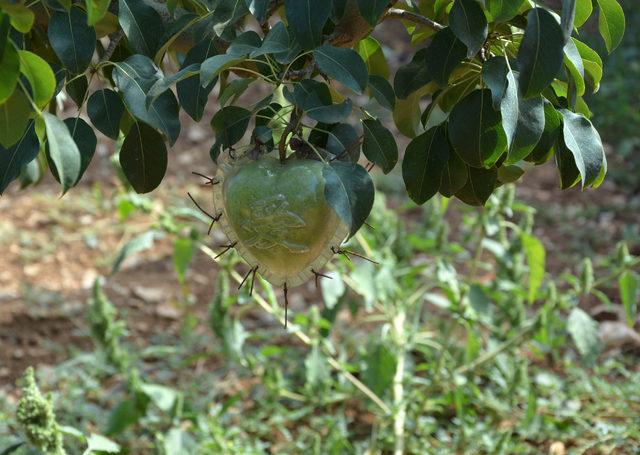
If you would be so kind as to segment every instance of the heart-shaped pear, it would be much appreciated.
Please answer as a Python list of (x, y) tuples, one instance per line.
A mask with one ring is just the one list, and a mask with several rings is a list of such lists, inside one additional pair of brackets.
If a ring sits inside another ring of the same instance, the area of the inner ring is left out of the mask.
[(332, 247), (338, 248), (348, 235), (348, 229), (327, 202), (325, 196), (325, 180), (322, 169), (328, 164), (312, 160), (292, 160), (284, 163), (272, 158), (264, 158), (257, 160), (248, 160), (221, 166), (217, 175), (219, 183), (214, 186), (214, 203), (217, 213), (223, 213), (220, 221), (226, 234), (240, 255), (252, 268), (257, 266), (257, 272), (274, 285), (296, 286), (313, 277), (313, 270), (319, 271), (333, 255)]

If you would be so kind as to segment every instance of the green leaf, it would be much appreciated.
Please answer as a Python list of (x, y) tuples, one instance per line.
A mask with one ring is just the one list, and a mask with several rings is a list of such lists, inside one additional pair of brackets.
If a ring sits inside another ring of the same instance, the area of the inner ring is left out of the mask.
[(437, 193), (441, 189), (442, 176), (449, 159), (451, 152), (444, 124), (432, 128), (426, 132), (414, 138), (407, 147), (402, 165), (402, 171), (406, 189), (410, 198), (419, 205), (423, 204)]
[(371, 75), (369, 79), (369, 93), (381, 106), (391, 111), (393, 111), (395, 107), (395, 94), (393, 89), (387, 80), (381, 76)]
[(440, 194), (449, 198), (453, 196), (466, 185), (468, 178), (468, 167), (454, 151), (450, 149), (449, 152), (449, 158), (443, 170), (441, 182), (439, 190)]
[(467, 57), (471, 58), (479, 52), (483, 45), (488, 35), (488, 24), (483, 10), (479, 3), (475, 0), (455, 0), (450, 13), (449, 22), (449, 26), (458, 39), (459, 39), (467, 46)]
[(351, 236), (355, 234), (367, 218), (372, 209), (374, 198), (374, 185), (368, 172), (361, 166), (357, 164), (338, 161), (333, 161), (322, 170), (325, 178), (325, 198), (329, 204), (348, 228)]
[(110, 2), (110, 0), (85, 0), (86, 4), (87, 18), (88, 25), (95, 26), (107, 13)]
[(227, 49), (226, 53), (231, 55), (242, 56), (248, 55), (260, 49), (262, 42), (261, 37), (254, 31), (250, 30), (240, 34), (232, 41)]
[(356, 49), (358, 53), (364, 61), (370, 76), (379, 76), (387, 80), (389, 76), (389, 67), (382, 48), (377, 40), (373, 36), (368, 36), (358, 42)]
[(7, 149), (0, 145), (0, 196), (4, 192), (8, 185), (20, 175), (22, 167), (33, 161), (37, 157), (39, 150), (39, 140), (35, 131), (34, 122), (31, 122), (19, 140), (14, 145)]
[(266, 19), (267, 19), (266, 15), (267, 13), (270, 0), (245, 0), (246, 6), (259, 23), (261, 23)]
[(113, 78), (117, 87), (124, 94), (124, 101), (130, 113), (138, 119), (162, 131), (169, 139), (171, 144), (175, 144), (180, 132), (180, 123), (178, 115), (178, 104), (173, 92), (167, 90), (155, 100), (147, 110), (146, 103), (146, 97), (149, 90), (159, 78), (159, 71), (148, 57), (141, 55), (134, 55), (121, 62), (114, 63)]
[(518, 84), (514, 74), (510, 69), (507, 75), (508, 87), (501, 104), (501, 112), (503, 128), (507, 137), (508, 152), (505, 164), (514, 164), (527, 157), (537, 144), (544, 130), (545, 117), (542, 97), (538, 96), (527, 99), (523, 98), (518, 89)]
[(273, 54), (287, 52), (291, 45), (291, 41), (289, 36), (289, 32), (283, 22), (277, 22), (270, 30), (266, 36), (259, 49), (252, 51), (250, 55), (253, 58), (268, 54)]
[(162, 137), (156, 130), (142, 122), (135, 122), (124, 140), (119, 155), (119, 162), (127, 179), (137, 193), (147, 193), (153, 191), (161, 182), (165, 174), (167, 166), (167, 150)]
[(448, 132), (451, 143), (458, 154), (465, 162), (471, 166), (479, 168), (492, 166), (506, 150), (507, 140), (502, 125), (500, 113), (494, 110), (492, 106), (490, 90), (476, 90), (461, 101), (454, 107), (450, 115)]
[(244, 58), (228, 54), (220, 54), (208, 58), (202, 62), (200, 69), (200, 82), (201, 86), (206, 87), (214, 83), (220, 73), (230, 67), (231, 67), (244, 60)]
[(321, 352), (317, 344), (314, 344), (310, 352), (305, 359), (306, 381), (307, 386), (314, 390), (328, 381), (330, 377), (330, 369), (325, 356)]
[(368, 352), (365, 361), (366, 367), (362, 377), (364, 383), (377, 395), (382, 396), (390, 387), (393, 381), (394, 374), (396, 370), (396, 357), (383, 343), (378, 343)]
[(65, 89), (67, 93), (70, 97), (76, 104), (80, 109), (82, 106), (84, 101), (87, 94), (88, 88), (88, 78), (84, 75), (80, 75), (82, 76), (75, 77), (66, 84)]
[(24, 4), (3, 2), (0, 6), (0, 10), (9, 15), (11, 25), (20, 33), (28, 33), (31, 29), (33, 25), (35, 17), (33, 11)]
[(618, 281), (621, 301), (625, 312), (627, 324), (631, 327), (633, 327), (637, 318), (638, 302), (640, 295), (638, 292), (640, 288), (640, 276), (632, 271), (630, 270), (625, 270), (620, 276)]
[(31, 89), (32, 98), (37, 106), (41, 108), (48, 104), (54, 94), (56, 86), (56, 80), (53, 72), (49, 64), (43, 59), (37, 55), (29, 51), (21, 50), (18, 51), (20, 63), (20, 71), (28, 81)]
[(339, 273), (334, 271), (327, 274), (330, 278), (321, 280), (320, 285), (324, 304), (327, 309), (333, 309), (338, 303), (346, 291), (346, 287)]
[(592, 185), (596, 180), (606, 162), (602, 142), (600, 136), (589, 120), (585, 117), (564, 109), (559, 112), (561, 112), (563, 119), (563, 136), (565, 145), (572, 152), (575, 162), (575, 164), (580, 174), (583, 188)]
[(295, 85), (292, 91), (285, 87), (284, 94), (284, 98), (302, 110), (311, 118), (317, 121), (330, 124), (334, 123), (338, 123), (346, 119), (352, 111), (352, 103), (350, 98), (339, 104), (332, 104), (332, 100), (330, 90), (326, 84), (310, 79), (306, 79)]
[(518, 14), (519, 11), (526, 0), (485, 0), (486, 8), (493, 22), (504, 22), (508, 21)]
[[(77, 178), (73, 185), (77, 185), (94, 156), (97, 144), (97, 139), (93, 130), (85, 121), (78, 117), (67, 118), (63, 121), (69, 131), (74, 142), (77, 146), (80, 154), (80, 170)], [(56, 179), (60, 181), (56, 163), (51, 158), (49, 144), (47, 144), (46, 151), (48, 161), (51, 172)]]
[(519, 163), (510, 165), (506, 164), (502, 164), (497, 170), (497, 178), (500, 183), (513, 183), (520, 179), (524, 174), (525, 171), (523, 166)]
[[(160, 66), (169, 48), (190, 29), (198, 25), (203, 19), (202, 17), (190, 12), (186, 12), (170, 22), (164, 34), (160, 40), (160, 44), (153, 57), (154, 63)], [(194, 36), (198, 32), (192, 32)]]
[(577, 97), (584, 95), (586, 87), (584, 77), (584, 69), (583, 60), (573, 40), (569, 40), (564, 48), (564, 63), (575, 85)]
[(120, 453), (121, 448), (118, 444), (103, 436), (96, 434), (92, 433), (87, 439), (88, 446), (83, 455), (88, 455), (106, 452), (107, 453), (113, 453), (115, 454)]
[(436, 33), (428, 48), (427, 46), (425, 57), (427, 70), (432, 77), (439, 85), (444, 86), (448, 84), (449, 77), (455, 68), (463, 61), (467, 54), (467, 49), (463, 42), (458, 39), (450, 28), (448, 27)]
[(482, 71), (482, 78), (487, 87), (491, 90), (493, 106), (495, 110), (499, 110), (503, 99), (505, 96), (508, 85), (507, 75), (509, 74), (510, 70), (506, 60), (504, 56), (495, 56), (490, 58), (483, 64)]
[(468, 178), (464, 186), (454, 194), (456, 197), (466, 204), (474, 206), (481, 206), (485, 204), (495, 188), (497, 179), (497, 171), (495, 168), (487, 169), (479, 169), (468, 166)]
[(420, 49), (415, 54), (410, 62), (398, 69), (394, 78), (394, 90), (399, 99), (405, 99), (410, 95), (426, 85), (433, 79), (428, 69), (427, 49)]
[(19, 55), (14, 46), (9, 42), (4, 49), (4, 53), (0, 47), (2, 54), (0, 57), (0, 105), (11, 97), (17, 84), (20, 72), (20, 64)]
[(248, 87), (256, 80), (252, 78), (241, 78), (239, 79), (235, 79), (228, 83), (220, 92), (218, 97), (218, 101), (221, 107), (224, 107), (229, 101), (233, 103), (235, 99), (245, 92)]
[(358, 53), (351, 49), (339, 48), (328, 45), (324, 45), (312, 51), (317, 65), (321, 71), (342, 84), (358, 93), (363, 93), (367, 86), (368, 82), (368, 74), (366, 65)]
[(549, 101), (545, 98), (543, 99), (544, 121), (544, 129), (538, 142), (527, 158), (525, 159), (536, 164), (541, 164), (545, 162), (551, 157), (552, 149), (562, 131), (562, 116)]
[(600, 350), (601, 346), (601, 341), (598, 330), (598, 324), (585, 312), (581, 309), (576, 307), (570, 312), (567, 322), (567, 330), (571, 336), (580, 354), (586, 359), (593, 360)]
[(188, 238), (178, 238), (174, 241), (173, 248), (173, 255), (172, 257), (174, 269), (180, 283), (184, 283), (186, 272), (193, 256), (194, 248), (194, 243), (192, 239)]
[(130, 240), (122, 247), (114, 261), (111, 272), (112, 275), (118, 272), (125, 259), (135, 254), (152, 248), (155, 242), (159, 237), (159, 233), (153, 230), (149, 230), (138, 235)]
[(574, 27), (581, 27), (588, 19), (592, 15), (593, 7), (592, 0), (576, 0), (576, 11), (574, 21)]
[(529, 281), (528, 298), (530, 303), (533, 303), (536, 299), (538, 292), (543, 282), (545, 270), (545, 260), (546, 254), (545, 249), (541, 241), (532, 235), (523, 232), (521, 235), (521, 241), (529, 269)]
[(603, 63), (598, 53), (582, 42), (572, 37), (573, 42), (578, 50), (579, 53), (582, 58), (582, 62), (584, 66), (584, 74), (586, 82), (590, 85), (591, 89), (595, 92), (599, 89), (600, 82), (603, 75)]
[(89, 65), (93, 56), (96, 45), (96, 33), (94, 28), (87, 25), (87, 16), (85, 12), (77, 7), (73, 7), (65, 12), (55, 12), (50, 19), (48, 27), (48, 35), (51, 46), (62, 63), (72, 74), (78, 74), (84, 72)]
[(64, 194), (77, 182), (81, 171), (82, 161), (80, 151), (65, 123), (54, 115), (47, 112), (43, 112), (42, 117), (44, 121), (46, 130), (48, 153), (55, 166)]
[(211, 18), (211, 23), (214, 24), (213, 29), (214, 33), (218, 36), (222, 36), (225, 32), (235, 25), (249, 13), (245, 0), (218, 0), (215, 5), (215, 9)]
[(570, 41), (571, 36), (573, 31), (577, 5), (577, 0), (562, 0), (561, 26), (564, 36), (566, 42)]
[(140, 386), (140, 390), (149, 397), (152, 402), (161, 410), (167, 412), (171, 411), (176, 401), (178, 394), (176, 390), (162, 385), (146, 383), (142, 383)]
[(332, 5), (331, 0), (285, 0), (285, 10), (287, 22), (297, 40), (304, 50), (310, 50), (320, 46), (322, 39), (322, 31), (331, 13)]
[(135, 399), (125, 399), (116, 405), (110, 412), (106, 428), (106, 433), (110, 435), (115, 435), (121, 433), (129, 426), (134, 424), (139, 421), (142, 416), (141, 410), (138, 409)]
[(238, 106), (227, 106), (217, 112), (213, 117), (211, 121), (211, 126), (216, 136), (216, 140), (225, 148), (231, 147), (243, 138), (253, 113), (246, 109)]
[(339, 123), (332, 126), (325, 126), (330, 129), (329, 134), (326, 135), (326, 143), (324, 146), (328, 152), (342, 160), (357, 163), (360, 155), (360, 139), (356, 130), (351, 125), (344, 123)]
[(358, 0), (358, 7), (361, 15), (371, 26), (375, 26), (378, 22), (381, 16), (388, 6), (389, 2), (385, 0)]
[[(208, 84), (201, 85), (200, 80), (202, 76), (194, 75), (177, 83), (176, 89), (180, 105), (194, 121), (201, 121), (209, 96), (219, 78), (214, 76)], [(189, 50), (182, 64), (182, 68), (186, 68), (193, 64), (200, 64), (217, 53), (215, 48), (213, 39), (205, 39), (198, 43)]]
[(187, 66), (170, 76), (161, 78), (156, 81), (147, 92), (145, 102), (147, 109), (154, 103), (157, 98), (170, 89), (170, 87), (178, 82), (195, 75), (199, 74), (200, 64), (192, 64)]
[(15, 89), (13, 93), (4, 103), (0, 104), (0, 144), (7, 149), (13, 145), (22, 137), (32, 113), (32, 109), (27, 97), (21, 89)]
[(562, 136), (560, 136), (554, 148), (555, 150), (555, 158), (559, 173), (560, 179), (560, 185), (562, 189), (568, 189), (575, 185), (580, 179), (580, 172), (576, 165), (575, 159), (571, 151), (566, 146)]
[(520, 73), (519, 81), (521, 90), (526, 99), (538, 94), (552, 83), (558, 74), (563, 62), (564, 37), (560, 25), (555, 17), (545, 9), (535, 8), (528, 13), (527, 26), (518, 53), (518, 66)]
[(386, 128), (376, 119), (364, 119), (362, 123), (364, 135), (362, 150), (367, 159), (377, 165), (382, 169), (383, 173), (388, 174), (395, 166), (398, 160), (398, 152), (397, 145), (392, 133)]
[(87, 112), (91, 121), (96, 128), (105, 135), (113, 139), (117, 139), (119, 132), (119, 126), (125, 107), (119, 95), (111, 89), (102, 89), (95, 92), (89, 97), (87, 105)]
[(617, 0), (597, 0), (599, 8), (599, 20), (598, 24), (600, 33), (605, 43), (607, 51), (610, 53), (619, 45), (623, 37), (626, 25), (624, 12)]
[(139, 54), (143, 54), (149, 57), (153, 57), (161, 44), (161, 39), (164, 35), (164, 28), (162, 18), (158, 12), (144, 1), (136, 0), (119, 0), (118, 18), (119, 23), (127, 38), (129, 45), (134, 52)]

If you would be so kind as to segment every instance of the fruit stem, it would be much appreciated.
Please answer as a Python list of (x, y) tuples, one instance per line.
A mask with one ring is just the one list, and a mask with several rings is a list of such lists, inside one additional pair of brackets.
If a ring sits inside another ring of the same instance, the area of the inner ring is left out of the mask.
[(286, 157), (287, 145), (287, 139), (290, 133), (295, 132), (299, 121), (301, 113), (299, 109), (295, 108), (291, 113), (288, 125), (285, 128), (281, 137), (279, 144), (279, 156), (281, 164), (285, 163), (287, 156)]

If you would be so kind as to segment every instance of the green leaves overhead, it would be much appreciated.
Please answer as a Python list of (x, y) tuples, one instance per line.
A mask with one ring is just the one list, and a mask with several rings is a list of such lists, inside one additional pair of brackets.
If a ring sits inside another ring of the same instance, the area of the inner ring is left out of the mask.
[(468, 178), (468, 167), (457, 154), (454, 150), (450, 150), (449, 158), (442, 172), (442, 178), (439, 190), (440, 194), (446, 197), (452, 197), (461, 189), (466, 185)]
[(364, 136), (362, 150), (367, 159), (379, 166), (385, 174), (389, 173), (396, 165), (398, 158), (398, 151), (395, 139), (390, 131), (381, 124), (379, 120), (367, 119), (362, 121)]
[(362, 225), (370, 213), (374, 199), (374, 188), (373, 183), (367, 171), (359, 164), (335, 161), (323, 169), (323, 175), (325, 179), (325, 198), (340, 218), (349, 228), (350, 236), (354, 235)]
[(24, 4), (16, 3), (3, 2), (0, 9), (9, 16), (10, 20), (11, 26), (21, 33), (28, 33), (31, 29), (33, 25), (35, 17), (34, 12)]
[[(91, 161), (95, 153), (97, 142), (97, 138), (91, 127), (83, 120), (79, 118), (69, 118), (64, 120), (64, 124), (67, 128), (73, 141), (77, 146), (80, 156), (80, 167), (77, 178), (73, 184), (73, 187), (78, 183)], [(52, 174), (60, 182), (60, 175), (57, 170), (57, 164), (52, 157), (49, 143), (47, 143), (46, 151)]]
[(73, 74), (78, 74), (84, 72), (90, 64), (96, 45), (96, 36), (95, 29), (91, 27), (87, 24), (87, 16), (85, 12), (77, 7), (73, 7), (63, 13), (58, 11), (53, 14), (49, 23), (48, 32), (49, 40), (54, 51), (64, 66)]
[(458, 39), (459, 39), (467, 46), (467, 57), (471, 57), (478, 53), (484, 44), (488, 34), (488, 23), (483, 10), (479, 3), (475, 0), (455, 0), (450, 15), (449, 24), (451, 29)]
[(20, 175), (22, 167), (36, 158), (38, 154), (40, 145), (35, 129), (34, 122), (30, 122), (22, 136), (14, 145), (7, 149), (0, 145), (0, 196), (5, 191), (8, 185)]
[(135, 122), (124, 140), (119, 155), (119, 162), (127, 179), (137, 193), (148, 193), (155, 189), (161, 182), (165, 174), (167, 166), (167, 150), (161, 135), (151, 127), (141, 122)]
[(410, 62), (397, 70), (394, 80), (394, 90), (399, 99), (404, 99), (427, 84), (433, 79), (428, 69), (429, 62), (426, 49), (419, 49), (415, 54)]
[(350, 49), (337, 48), (329, 45), (323, 45), (313, 51), (313, 55), (320, 70), (332, 78), (355, 91), (359, 93), (363, 93), (367, 86), (368, 80), (368, 73), (366, 65), (358, 53)]
[(160, 77), (158, 70), (150, 59), (142, 55), (134, 55), (122, 62), (116, 63), (113, 75), (115, 83), (124, 96), (124, 101), (130, 113), (138, 119), (162, 131), (169, 138), (171, 145), (177, 140), (180, 130), (180, 124), (178, 116), (178, 104), (172, 92), (168, 90), (161, 95), (147, 108), (146, 103), (147, 93), (154, 84)]
[(91, 121), (96, 128), (108, 137), (114, 139), (118, 139), (120, 121), (124, 113), (125, 107), (120, 97), (113, 90), (107, 89), (103, 89), (95, 92), (89, 97), (87, 105), (87, 112)]
[(442, 125), (433, 128), (413, 139), (406, 150), (402, 166), (402, 174), (409, 197), (418, 204), (423, 204), (438, 192), (441, 185), (443, 172), (447, 164), (451, 152), (446, 133), (446, 127)]
[(516, 16), (518, 12), (526, 1), (527, 0), (486, 0), (485, 2), (487, 11), (493, 22), (504, 22), (509, 20)]
[(389, 68), (384, 53), (380, 44), (376, 39), (371, 36), (369, 36), (358, 42), (356, 49), (358, 53), (364, 61), (370, 76), (378, 76), (387, 79), (389, 76)]
[(427, 70), (432, 77), (440, 86), (446, 86), (452, 72), (467, 55), (467, 49), (463, 42), (456, 37), (451, 28), (447, 27), (436, 34), (428, 47), (427, 46), (425, 57)]
[(322, 30), (330, 15), (332, 7), (332, 0), (285, 0), (285, 6), (286, 18), (290, 28), (303, 49), (309, 50), (317, 47), (321, 44)]
[(28, 98), (21, 89), (16, 88), (11, 96), (4, 103), (0, 104), (0, 145), (8, 149), (13, 145), (22, 137), (28, 122), (32, 114), (32, 110)]
[(380, 76), (372, 75), (369, 79), (369, 93), (381, 106), (393, 112), (395, 105), (395, 94), (393, 89), (387, 80)]
[(343, 102), (338, 104), (333, 104), (330, 91), (327, 85), (317, 81), (309, 79), (306, 79), (295, 85), (293, 92), (287, 88), (284, 91), (285, 98), (313, 119), (320, 122), (329, 124), (341, 122), (348, 117), (352, 110), (352, 104), (351, 100), (347, 99)]
[(152, 57), (154, 56), (160, 45), (160, 41), (164, 33), (164, 28), (161, 16), (155, 9), (143, 1), (137, 0), (119, 0), (118, 18), (119, 23), (127, 38), (129, 46), (137, 53)]
[(599, 7), (599, 19), (598, 24), (600, 33), (605, 43), (608, 52), (611, 53), (620, 43), (624, 34), (625, 28), (625, 17), (621, 5), (615, 0), (596, 0)]
[(507, 146), (507, 137), (502, 127), (501, 114), (493, 109), (490, 90), (485, 89), (474, 91), (455, 106), (450, 115), (449, 126), (449, 136), (452, 144), (459, 155), (468, 165), (478, 168), (492, 166), (505, 151)]
[[(200, 121), (203, 115), (206, 104), (210, 93), (213, 89), (218, 77), (213, 77), (204, 87), (200, 82), (201, 75), (194, 75), (178, 82), (176, 86), (178, 98), (181, 106), (190, 117), (196, 121)], [(201, 41), (189, 50), (182, 64), (182, 69), (186, 68), (193, 64), (201, 63), (217, 53), (215, 48), (213, 39), (206, 39)]]
[(518, 54), (518, 66), (520, 73), (520, 89), (526, 98), (536, 95), (549, 86), (557, 76), (563, 61), (564, 37), (560, 25), (554, 16), (546, 10), (541, 8), (533, 8), (527, 16), (527, 25)]
[(86, 0), (87, 21), (90, 26), (94, 26), (104, 17), (107, 12), (110, 2), (110, 0)]
[(456, 197), (466, 204), (474, 206), (481, 206), (485, 204), (495, 188), (497, 180), (497, 172), (495, 168), (487, 169), (480, 169), (468, 167), (468, 178), (465, 185), (455, 193)]
[(17, 51), (12, 44), (7, 44), (0, 56), (0, 103), (5, 102), (13, 93), (17, 83), (20, 72), (20, 63)]
[(31, 90), (32, 97), (36, 105), (40, 108), (44, 107), (51, 99), (54, 93), (56, 86), (56, 80), (54, 74), (49, 65), (46, 61), (34, 53), (23, 50), (18, 51), (20, 63), (20, 70), (29, 83)]
[(563, 119), (563, 136), (566, 147), (570, 150), (573, 155), (575, 165), (580, 174), (583, 188), (592, 185), (597, 179), (606, 163), (602, 142), (598, 133), (589, 120), (581, 115), (577, 114), (565, 109), (561, 111)]
[(370, 25), (375, 26), (378, 22), (381, 16), (384, 12), (389, 4), (389, 2), (385, 0), (358, 0), (358, 7), (361, 15)]
[(51, 160), (55, 165), (59, 180), (62, 186), (63, 194), (67, 192), (77, 182), (80, 175), (82, 162), (80, 152), (73, 138), (64, 122), (48, 112), (43, 112), (42, 115), (45, 125), (48, 150), (48, 154)]

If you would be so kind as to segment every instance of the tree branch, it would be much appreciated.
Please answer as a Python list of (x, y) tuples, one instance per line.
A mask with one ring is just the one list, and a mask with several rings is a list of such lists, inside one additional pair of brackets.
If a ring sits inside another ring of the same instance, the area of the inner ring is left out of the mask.
[(444, 26), (426, 17), (409, 11), (396, 8), (390, 8), (384, 15), (381, 20), (392, 19), (397, 19), (410, 21), (430, 28), (437, 31), (442, 30)]

